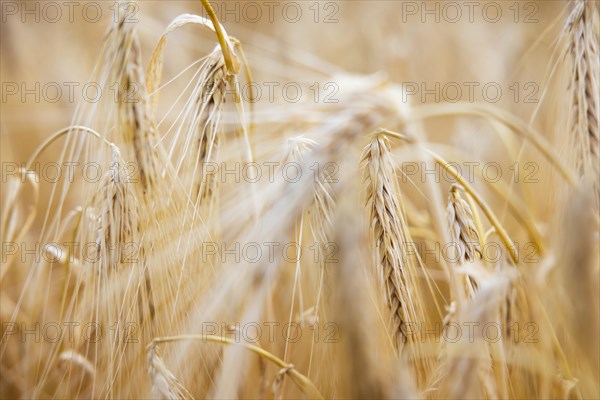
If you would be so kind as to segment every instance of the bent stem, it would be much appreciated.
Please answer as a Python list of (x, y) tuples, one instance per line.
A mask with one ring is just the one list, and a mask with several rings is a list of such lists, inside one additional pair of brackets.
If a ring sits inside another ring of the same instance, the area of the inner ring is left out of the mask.
[(236, 74), (239, 70), (239, 63), (235, 63), (231, 54), (230, 48), (223, 29), (209, 1), (207, 0), (201, 0), (202, 4), (208, 15), (213, 25), (218, 38), (219, 44), (221, 48), (226, 66), (229, 73)]
[(64, 128), (58, 131), (53, 134), (43, 143), (38, 147), (34, 153), (29, 159), (26, 164), (26, 171), (30, 170), (32, 165), (35, 161), (46, 148), (61, 137), (66, 134), (70, 132), (80, 132), (89, 134), (99, 139), (112, 148), (116, 148), (116, 145), (103, 137), (96, 131), (90, 128), (83, 126), (76, 125)]
[(169, 343), (187, 340), (197, 340), (206, 341), (228, 345), (240, 344), (247, 349), (272, 362), (283, 370), (285, 374), (289, 374), (292, 379), (303, 393), (312, 398), (325, 399), (311, 380), (296, 370), (293, 364), (289, 364), (273, 354), (260, 347), (246, 343), (238, 343), (231, 339), (212, 335), (190, 334), (184, 335), (164, 337), (155, 338), (147, 347), (155, 346), (161, 343)]
[[(518, 266), (518, 256), (513, 241), (512, 241), (494, 213), (481, 196), (475, 190), (458, 172), (451, 168), (447, 161), (434, 152), (428, 149), (424, 149), (433, 159), (437, 163), (458, 181), (458, 182), (473, 199), (486, 216), (497, 232), (501, 240), (508, 251), (514, 263)], [(414, 143), (414, 140), (405, 135), (384, 129), (381, 129), (381, 132), (410, 143)]]

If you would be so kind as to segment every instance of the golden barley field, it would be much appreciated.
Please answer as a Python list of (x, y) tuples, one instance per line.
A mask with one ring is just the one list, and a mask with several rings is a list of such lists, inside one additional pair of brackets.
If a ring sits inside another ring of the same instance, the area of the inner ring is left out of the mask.
[(376, 0), (222, 1), (6, 1), (0, 1), (1, 146), (0, 399), (600, 399), (599, 3), (595, 1), (435, 1)]

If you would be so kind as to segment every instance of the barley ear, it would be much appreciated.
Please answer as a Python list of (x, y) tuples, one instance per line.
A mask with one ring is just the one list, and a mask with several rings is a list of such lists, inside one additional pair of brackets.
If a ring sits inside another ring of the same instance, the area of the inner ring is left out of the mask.
[(599, 99), (600, 93), (599, 89), (600, 57), (598, 45), (598, 38), (594, 28), (594, 6), (591, 1), (577, 0), (572, 3), (572, 10), (568, 18), (565, 30), (568, 36), (568, 42), (566, 51), (571, 63), (571, 69), (569, 73), (569, 85), (571, 93), (571, 107), (570, 126), (571, 138), (576, 150), (576, 165), (582, 174), (594, 176), (598, 173), (599, 123), (600, 106)]
[(148, 347), (147, 356), (148, 372), (151, 380), (153, 395), (162, 399), (176, 400), (181, 399), (193, 399), (193, 397), (183, 385), (166, 366), (160, 354), (158, 346), (154, 342)]
[(459, 191), (459, 186), (453, 185), (450, 190), (447, 212), (448, 221), (452, 243), (460, 254), (457, 255), (460, 262), (480, 260), (482, 255), (479, 235), (475, 226), (472, 209), (469, 205), (462, 197)]
[(411, 311), (407, 302), (410, 296), (408, 290), (405, 275), (406, 256), (404, 252), (403, 229), (402, 225), (406, 223), (394, 185), (390, 152), (389, 141), (385, 135), (376, 133), (364, 150), (362, 158), (364, 165), (367, 190), (367, 206), (370, 213), (372, 238), (377, 249), (378, 264), (388, 306), (392, 314), (392, 329), (399, 349), (406, 340), (402, 325), (410, 320), (414, 320), (414, 316), (408, 315)]

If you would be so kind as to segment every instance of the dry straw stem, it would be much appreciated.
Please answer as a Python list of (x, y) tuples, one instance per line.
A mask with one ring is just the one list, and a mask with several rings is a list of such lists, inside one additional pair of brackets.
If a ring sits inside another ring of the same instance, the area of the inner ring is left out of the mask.
[(225, 31), (220, 24), (216, 15), (209, 1), (207, 0), (201, 0), (202, 4), (206, 11), (215, 29), (223, 55), (227, 69), (230, 74), (238, 74), (240, 66), (238, 59), (233, 55), (232, 56), (233, 51), (231, 45), (231, 43)]
[(568, 36), (566, 52), (570, 59), (572, 68), (569, 72), (572, 110), (570, 117), (570, 127), (571, 139), (578, 154), (576, 161), (578, 169), (584, 172), (590, 167), (593, 169), (588, 172), (598, 174), (598, 159), (600, 111), (599, 92), (600, 55), (598, 48), (598, 38), (593, 25), (595, 12), (593, 1), (576, 0), (571, 3), (573, 8), (568, 18), (565, 29)]
[[(516, 248), (513, 242), (504, 228), (500, 223), (497, 217), (485, 201), (475, 190), (456, 170), (451, 167), (449, 163), (440, 156), (430, 150), (425, 149), (432, 158), (437, 163), (456, 179), (459, 184), (473, 197), (473, 199), (481, 209), (495, 229), (504, 245), (508, 251), (513, 262), (518, 265), (519, 263), (518, 256), (516, 252)], [(384, 129), (382, 129), (381, 132), (410, 143), (414, 143), (414, 140), (402, 134)]]
[(260, 347), (246, 343), (237, 343), (235, 340), (219, 336), (209, 335), (189, 334), (191, 335), (184, 335), (155, 338), (148, 346), (149, 357), (158, 344), (194, 340), (198, 340), (204, 342), (209, 342), (220, 343), (226, 345), (239, 345), (255, 353), (261, 357), (272, 362), (285, 371), (299, 388), (304, 393), (312, 398), (320, 399), (324, 398), (311, 380), (296, 370), (292, 364), (288, 364), (278, 357)]

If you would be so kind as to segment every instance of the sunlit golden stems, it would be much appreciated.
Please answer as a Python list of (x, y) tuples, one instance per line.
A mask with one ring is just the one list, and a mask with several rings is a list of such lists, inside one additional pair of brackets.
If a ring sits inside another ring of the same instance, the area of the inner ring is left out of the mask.
[(148, 346), (149, 352), (161, 343), (168, 343), (191, 340), (196, 340), (204, 342), (209, 342), (220, 343), (226, 345), (239, 345), (255, 353), (261, 357), (273, 363), (279, 367), (285, 370), (285, 372), (299, 388), (303, 393), (312, 398), (320, 399), (324, 398), (311, 380), (296, 370), (292, 364), (285, 363), (283, 360), (260, 347), (247, 343), (239, 343), (232, 339), (211, 335), (189, 334), (191, 335), (184, 335), (155, 338)]

